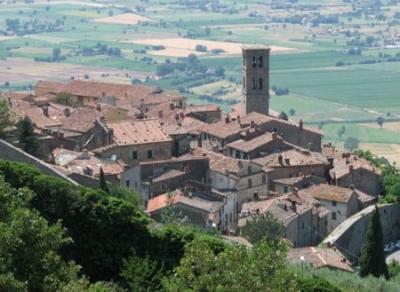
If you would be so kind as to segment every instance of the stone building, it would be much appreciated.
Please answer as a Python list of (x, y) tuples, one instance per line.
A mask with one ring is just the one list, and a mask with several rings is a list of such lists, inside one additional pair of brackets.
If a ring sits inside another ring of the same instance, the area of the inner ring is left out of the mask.
[(252, 112), (257, 112), (265, 115), (269, 115), (269, 59), (270, 47), (263, 45), (246, 45), (242, 47), (243, 62), (242, 67), (242, 108), (243, 112), (242, 115), (244, 116)]

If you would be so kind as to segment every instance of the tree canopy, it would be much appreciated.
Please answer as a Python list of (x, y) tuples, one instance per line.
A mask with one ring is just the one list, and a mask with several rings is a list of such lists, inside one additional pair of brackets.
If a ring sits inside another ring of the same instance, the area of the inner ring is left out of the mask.
[(29, 117), (26, 116), (21, 120), (17, 122), (16, 127), (16, 135), (18, 143), (17, 144), (22, 150), (32, 155), (37, 157), (41, 155), (40, 149), (40, 145), (36, 137), (33, 124)]
[(273, 245), (279, 243), (281, 239), (285, 236), (285, 228), (270, 212), (266, 212), (266, 213), (259, 215), (256, 214), (252, 215), (251, 220), (248, 220), (245, 226), (241, 230), (241, 235), (254, 244), (258, 243), (262, 241), (266, 241)]
[(349, 137), (345, 140), (344, 147), (347, 149), (351, 151), (352, 151), (358, 148), (359, 146), (359, 140), (357, 138), (353, 137)]
[(5, 130), (13, 124), (13, 118), (12, 120), (13, 115), (8, 101), (3, 97), (1, 91), (0, 93), (0, 138), (1, 138), (5, 135)]
[(389, 279), (389, 274), (387, 265), (385, 259), (383, 243), (383, 237), (379, 211), (376, 205), (374, 210), (371, 215), (371, 219), (368, 228), (365, 241), (362, 247), (360, 259), (360, 276), (363, 277), (370, 275), (377, 277), (383, 276), (387, 279)]

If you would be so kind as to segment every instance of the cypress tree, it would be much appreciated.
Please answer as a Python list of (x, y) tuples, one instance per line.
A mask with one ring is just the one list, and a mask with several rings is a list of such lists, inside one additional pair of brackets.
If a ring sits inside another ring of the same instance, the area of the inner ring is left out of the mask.
[(379, 211), (376, 205), (375, 209), (372, 214), (370, 222), (368, 228), (365, 241), (362, 247), (360, 259), (360, 276), (363, 277), (370, 275), (377, 277), (383, 276), (387, 279), (389, 279), (389, 275), (384, 253), (382, 229), (379, 212)]
[(38, 141), (34, 132), (34, 127), (32, 122), (29, 117), (26, 116), (16, 124), (17, 129), (17, 133), (18, 145), (22, 150), (34, 156), (38, 157), (40, 154), (40, 145)]
[(104, 191), (109, 194), (109, 190), (106, 182), (104, 173), (102, 167), (100, 167), (100, 171), (99, 184), (100, 189)]

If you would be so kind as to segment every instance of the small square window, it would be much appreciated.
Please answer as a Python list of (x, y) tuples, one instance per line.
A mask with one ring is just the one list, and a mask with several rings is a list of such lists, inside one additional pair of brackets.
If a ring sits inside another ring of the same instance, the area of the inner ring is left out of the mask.
[(152, 150), (148, 150), (147, 153), (147, 158), (153, 158), (153, 151)]
[(335, 201), (333, 201), (332, 204), (332, 206), (337, 206), (337, 202)]
[(133, 151), (132, 154), (132, 159), (136, 160), (137, 158), (138, 160), (138, 155), (137, 151)]
[(336, 215), (337, 215), (336, 212), (332, 212), (332, 220), (337, 220)]

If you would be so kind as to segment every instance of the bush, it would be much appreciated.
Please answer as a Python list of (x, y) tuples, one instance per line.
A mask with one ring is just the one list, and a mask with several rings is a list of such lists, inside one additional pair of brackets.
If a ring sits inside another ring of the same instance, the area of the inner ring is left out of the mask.
[(207, 51), (207, 47), (203, 45), (199, 44), (197, 46), (196, 44), (195, 50), (199, 52), (205, 52)]

